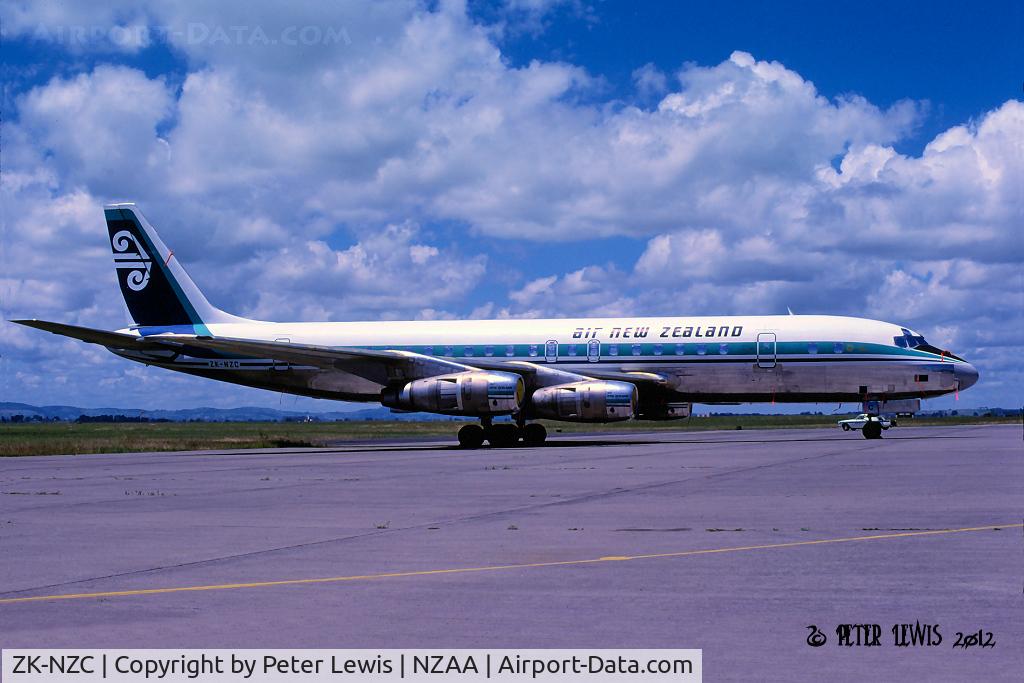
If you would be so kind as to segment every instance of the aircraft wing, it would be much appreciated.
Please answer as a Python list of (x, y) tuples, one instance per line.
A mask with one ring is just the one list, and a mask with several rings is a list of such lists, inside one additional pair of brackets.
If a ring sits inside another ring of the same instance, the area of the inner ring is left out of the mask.
[(551, 367), (544, 364), (484, 357), (475, 357), (464, 363), (401, 350), (376, 350), (353, 347), (330, 347), (282, 342), (216, 337), (198, 337), (179, 335), (155, 335), (150, 338), (227, 353), (265, 358), (300, 365), (312, 365), (327, 370), (340, 370), (384, 384), (392, 380), (411, 380), (443, 374), (476, 370), (494, 370), (519, 374), (533, 387), (572, 382), (589, 379), (600, 379), (630, 382), (643, 386), (671, 389), (670, 378), (654, 373), (589, 369), (584, 373), (570, 372)]
[(277, 361), (299, 365), (313, 366), (326, 370), (340, 370), (382, 384), (397, 380), (407, 380), (478, 369), (472, 366), (452, 361), (401, 350), (380, 350), (346, 347), (331, 347), (283, 342), (217, 337), (165, 334), (147, 337), (168, 344), (202, 348), (245, 357), (270, 358)]
[(444, 374), (476, 370), (495, 370), (519, 374), (533, 387), (593, 379), (624, 381), (652, 388), (671, 389), (671, 379), (654, 373), (587, 368), (587, 373), (568, 372), (540, 363), (476, 357), (467, 364), (402, 350), (379, 350), (350, 347), (331, 347), (271, 341), (172, 334), (162, 334), (143, 337), (116, 332), (39, 320), (12, 320), (12, 322), (114, 349), (171, 350), (187, 354), (190, 346), (246, 357), (270, 358), (279, 362), (343, 371), (382, 384), (402, 380), (411, 380)]

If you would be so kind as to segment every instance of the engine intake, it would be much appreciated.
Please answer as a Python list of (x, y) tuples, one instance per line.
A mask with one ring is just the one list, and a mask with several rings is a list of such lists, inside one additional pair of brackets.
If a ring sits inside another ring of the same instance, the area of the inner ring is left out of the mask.
[(473, 416), (498, 415), (519, 411), (525, 391), (524, 379), (513, 373), (469, 371), (411, 381), (403, 386), (386, 389), (382, 392), (381, 403), (388, 407), (427, 412)]
[(578, 382), (541, 388), (534, 392), (531, 398), (531, 412), (536, 416), (566, 421), (585, 422), (610, 422), (630, 419), (635, 416), (638, 392), (634, 385), (624, 382), (595, 380)]

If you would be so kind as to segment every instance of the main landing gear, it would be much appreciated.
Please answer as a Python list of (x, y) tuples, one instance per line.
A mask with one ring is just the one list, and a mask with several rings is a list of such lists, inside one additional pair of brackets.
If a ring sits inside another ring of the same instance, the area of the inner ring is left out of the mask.
[(547, 435), (546, 429), (542, 424), (536, 423), (526, 424), (524, 419), (515, 423), (505, 423), (493, 424), (490, 419), (485, 418), (480, 425), (472, 424), (463, 426), (458, 433), (458, 439), (460, 447), (468, 449), (480, 448), (485, 440), (493, 447), (515, 447), (520, 440), (526, 445), (539, 445), (544, 443)]

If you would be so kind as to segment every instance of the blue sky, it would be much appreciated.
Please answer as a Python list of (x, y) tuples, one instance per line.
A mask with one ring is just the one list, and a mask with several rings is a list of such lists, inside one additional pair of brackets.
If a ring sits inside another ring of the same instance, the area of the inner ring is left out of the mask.
[(827, 97), (856, 92), (883, 107), (906, 98), (930, 102), (933, 108), (917, 136), (906, 142), (908, 150), (917, 150), (937, 133), (1003, 103), (1009, 97), (1022, 94), (1020, 33), (1024, 12), (1020, 3), (998, 2), (968, 9), (962, 2), (834, 2), (830, 3), (741, 1), (728, 3), (630, 2), (594, 3), (592, 21), (581, 20), (577, 9), (568, 4), (552, 14), (547, 30), (536, 34), (522, 33), (502, 46), (513, 63), (525, 64), (534, 59), (562, 59), (583, 65), (607, 78), (614, 95), (630, 98), (631, 73), (639, 64), (652, 63), (669, 73), (685, 61), (713, 64), (737, 48), (763, 59), (779, 61), (811, 81)]
[[(991, 3), (983, 10), (950, 3), (648, 3), (518, 0), (502, 3), (206, 4), (168, 0), (156, 3), (113, 2), (100, 11), (52, 3), (1, 2), (4, 31), (4, 165), (0, 313), (114, 328), (126, 322), (109, 263), (99, 206), (110, 200), (137, 200), (215, 304), (242, 315), (272, 319), (373, 319), (667, 314), (828, 313), (879, 318), (908, 324), (980, 365), (983, 380), (959, 405), (1019, 405), (1024, 321), (1019, 233), (1024, 172), (1020, 5)], [(278, 405), (280, 397), (128, 365), (107, 354), (0, 322), (0, 385), (4, 400), (97, 406)]]

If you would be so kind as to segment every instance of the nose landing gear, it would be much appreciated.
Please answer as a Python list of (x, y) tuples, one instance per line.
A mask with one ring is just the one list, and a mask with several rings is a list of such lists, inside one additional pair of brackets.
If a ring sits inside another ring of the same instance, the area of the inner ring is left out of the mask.
[(868, 420), (862, 428), (862, 433), (865, 439), (878, 439), (882, 438), (882, 426), (880, 421), (876, 421)]

